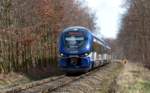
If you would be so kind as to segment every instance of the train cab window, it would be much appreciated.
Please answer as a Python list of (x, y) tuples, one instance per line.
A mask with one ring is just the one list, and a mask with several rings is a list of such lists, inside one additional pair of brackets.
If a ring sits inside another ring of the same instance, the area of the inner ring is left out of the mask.
[(66, 32), (65, 39), (65, 47), (71, 49), (76, 49), (80, 48), (84, 45), (85, 39), (85, 37), (82, 32), (68, 32), (67, 34)]

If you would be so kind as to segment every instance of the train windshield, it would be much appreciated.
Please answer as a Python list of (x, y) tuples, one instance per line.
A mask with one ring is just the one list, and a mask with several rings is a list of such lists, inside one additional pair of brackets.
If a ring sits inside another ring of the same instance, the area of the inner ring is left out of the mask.
[(82, 47), (83, 47), (85, 41), (85, 37), (83, 33), (84, 32), (67, 32), (65, 36), (65, 47), (69, 49), (78, 49)]

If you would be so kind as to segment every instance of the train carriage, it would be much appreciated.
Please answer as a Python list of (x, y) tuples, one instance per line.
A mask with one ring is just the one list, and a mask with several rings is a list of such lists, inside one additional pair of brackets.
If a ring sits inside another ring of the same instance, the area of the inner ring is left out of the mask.
[(59, 51), (60, 55), (59, 66), (61, 70), (67, 73), (80, 72), (86, 72), (90, 70), (95, 67), (102, 65), (103, 65), (110, 62), (111, 58), (110, 57), (110, 48), (103, 39), (100, 39), (93, 34), (92, 34), (90, 30), (84, 27), (76, 26), (72, 27), (70, 27), (65, 29), (61, 34), (59, 40)]

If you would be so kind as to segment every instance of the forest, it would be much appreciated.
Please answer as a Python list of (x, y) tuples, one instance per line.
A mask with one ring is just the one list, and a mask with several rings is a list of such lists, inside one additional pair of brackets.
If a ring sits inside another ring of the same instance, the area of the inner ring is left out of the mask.
[(74, 0), (26, 0), (22, 1), (18, 0), (0, 0), (0, 73), (8, 73), (12, 71), (17, 72), (27, 72), (31, 71), (31, 67), (32, 68), (44, 69), (50, 65), (57, 65), (57, 60), (56, 60), (58, 56), (57, 51), (57, 40), (60, 32), (65, 28), (71, 26), (77, 25), (81, 25), (93, 30), (95, 29), (95, 21), (94, 23), (95, 18), (94, 14), (90, 13), (88, 7), (82, 5), (80, 1)]
[(133, 62), (141, 63), (142, 64), (146, 67), (150, 68), (150, 5), (150, 1), (148, 0), (127, 0), (127, 4), (130, 6), (128, 10), (127, 14), (123, 15), (122, 19), (122, 23), (120, 28), (120, 32), (119, 33), (116, 41), (119, 47), (119, 53), (121, 50), (121, 55), (126, 58), (132, 61)]
[[(19, 72), (27, 72), (31, 70), (31, 68), (38, 68), (43, 69), (48, 66), (52, 64), (56, 64), (56, 60), (58, 56), (57, 52), (57, 40), (60, 32), (65, 28), (69, 26), (79, 25), (84, 26), (88, 28), (92, 31), (96, 30), (96, 26), (95, 22), (96, 18), (94, 14), (90, 11), (89, 7), (83, 5), (77, 0), (26, 0), (22, 1), (18, 0), (1, 0), (0, 3), (0, 73), (8, 73), (12, 71)], [(150, 68), (150, 62), (149, 64), (150, 56), (150, 26), (150, 11), (150, 0), (126, 0), (126, 3), (123, 5), (128, 9), (126, 14), (122, 15), (122, 19), (119, 33), (117, 39), (113, 40), (109, 40), (112, 45), (112, 52), (120, 59), (125, 58), (134, 62), (142, 63), (146, 67)]]

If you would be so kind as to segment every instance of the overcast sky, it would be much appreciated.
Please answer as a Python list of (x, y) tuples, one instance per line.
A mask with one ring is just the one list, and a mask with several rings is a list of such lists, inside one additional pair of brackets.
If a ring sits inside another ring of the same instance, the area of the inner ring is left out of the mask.
[(125, 9), (121, 8), (121, 6), (124, 0), (86, 0), (89, 7), (93, 9), (92, 10), (96, 12), (96, 16), (98, 19), (96, 21), (98, 27), (100, 27), (100, 32), (104, 37), (111, 38), (115, 38), (117, 34), (120, 24), (119, 25), (121, 14), (123, 14), (125, 11)]

